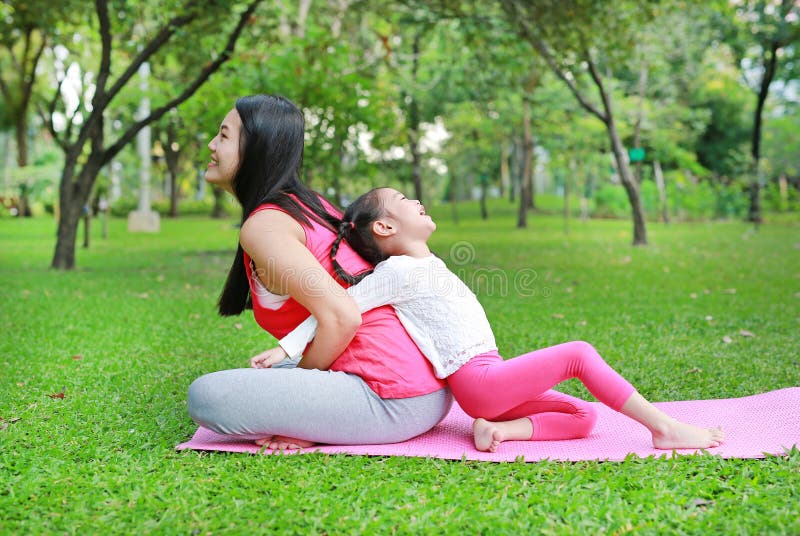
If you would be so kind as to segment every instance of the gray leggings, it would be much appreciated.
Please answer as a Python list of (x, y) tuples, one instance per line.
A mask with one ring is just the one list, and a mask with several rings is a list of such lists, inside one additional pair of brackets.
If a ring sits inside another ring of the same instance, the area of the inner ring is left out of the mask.
[(342, 372), (299, 369), (288, 366), (266, 369), (233, 369), (207, 374), (194, 381), (188, 390), (188, 412), (195, 422), (218, 433), (239, 436), (245, 439), (255, 439), (276, 435), (329, 444), (374, 444), (400, 442), (425, 432), (437, 424), (449, 411), (452, 401), (449, 389), (442, 389), (426, 395), (399, 399), (381, 399), (360, 377)]

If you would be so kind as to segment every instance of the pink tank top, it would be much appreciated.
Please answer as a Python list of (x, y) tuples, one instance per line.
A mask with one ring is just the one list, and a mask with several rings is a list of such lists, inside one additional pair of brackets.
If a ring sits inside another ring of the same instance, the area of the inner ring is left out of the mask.
[[(362, 323), (353, 339), (343, 353), (331, 365), (330, 370), (352, 373), (362, 378), (380, 398), (405, 398), (427, 394), (443, 388), (445, 383), (435, 377), (431, 366), (404, 329), (391, 306), (384, 306), (362, 313)], [(251, 260), (245, 251), (244, 260), (252, 297), (254, 317), (258, 325), (277, 338), (282, 338), (309, 316), (309, 311), (292, 298), (279, 297), (266, 292), (252, 272)], [(335, 276), (329, 253), (335, 237), (334, 232), (316, 221), (310, 220), (310, 225), (301, 224), (306, 235), (306, 245), (327, 272)], [(343, 240), (338, 251), (337, 260), (348, 273), (357, 274), (372, 268)], [(285, 210), (273, 204), (265, 204), (257, 208), (253, 213), (263, 210)], [(322, 198), (323, 205), (333, 214), (339, 216), (339, 212)]]

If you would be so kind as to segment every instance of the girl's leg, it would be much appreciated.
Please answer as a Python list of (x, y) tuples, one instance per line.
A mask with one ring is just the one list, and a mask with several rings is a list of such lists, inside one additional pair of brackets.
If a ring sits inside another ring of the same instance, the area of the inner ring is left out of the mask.
[(577, 341), (538, 350), (504, 361), (497, 353), (477, 356), (448, 378), (448, 382), (457, 400), (468, 414), (488, 418), (508, 418), (543, 412), (573, 413), (588, 406), (586, 402), (549, 390), (554, 386), (570, 378), (579, 378), (597, 399), (618, 411), (635, 389), (610, 367), (588, 343)]
[[(591, 403), (553, 390), (549, 390), (539, 396), (491, 420), (477, 418), (473, 426), (475, 445), (478, 450), (495, 451), (498, 445), (506, 440), (560, 440), (586, 438), (594, 428), (597, 418), (597, 411)], [(526, 415), (522, 418), (517, 418), (521, 415)]]
[(724, 433), (721, 427), (711, 428), (702, 428), (676, 420), (655, 407), (638, 393), (634, 392), (622, 407), (620, 412), (645, 426), (651, 433), (654, 447), (660, 449), (701, 448), (710, 448), (719, 446), (724, 441)]
[(316, 443), (351, 444), (392, 443), (406, 440), (433, 428), (448, 412), (453, 399), (448, 389), (443, 389), (426, 395), (402, 399), (381, 399), (357, 376), (341, 372), (289, 368), (263, 369), (247, 368), (221, 371), (202, 376), (193, 382), (188, 391), (188, 412), (195, 422), (219, 433), (255, 440), (277, 435)]
[[(496, 356), (478, 356), (449, 378), (449, 383), (457, 400), (469, 415), (507, 420), (522, 417), (527, 410), (533, 425), (532, 437), (560, 438), (564, 433), (559, 420), (546, 415), (554, 410), (542, 410), (542, 398), (551, 387), (569, 378), (578, 378), (599, 401), (645, 425), (653, 435), (653, 444), (658, 448), (704, 448), (717, 446), (722, 439), (721, 430), (691, 427), (668, 417), (641, 397), (630, 384), (608, 365), (590, 344), (580, 341), (575, 341), (536, 351), (505, 361)], [(555, 409), (557, 414), (566, 411)]]

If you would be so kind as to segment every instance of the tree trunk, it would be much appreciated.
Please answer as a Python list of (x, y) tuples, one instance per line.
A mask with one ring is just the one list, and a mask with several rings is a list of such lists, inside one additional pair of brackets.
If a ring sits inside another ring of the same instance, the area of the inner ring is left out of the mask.
[(761, 213), (761, 200), (760, 191), (761, 187), (758, 175), (758, 163), (754, 166), (756, 169), (753, 173), (753, 178), (749, 187), (749, 200), (748, 221), (756, 224), (757, 225), (762, 223), (763, 219)]
[[(169, 192), (170, 206), (168, 216), (171, 218), (176, 218), (178, 214), (179, 187), (177, 178), (180, 172), (180, 159), (182, 147), (178, 146), (178, 150), (173, 150), (173, 143), (176, 143), (175, 125), (170, 122), (166, 129), (166, 143), (163, 142), (164, 158), (169, 176)], [(156, 131), (156, 138), (160, 138), (160, 133)]]
[(59, 210), (57, 238), (54, 255), (51, 264), (51, 268), (70, 270), (75, 267), (75, 248), (78, 224), (81, 214), (82, 205), (74, 202), (72, 198), (77, 194), (72, 184), (71, 178), (74, 172), (75, 162), (66, 162), (62, 176), (59, 200)]
[(215, 185), (212, 185), (212, 191), (214, 202), (211, 214), (211, 218), (217, 219), (221, 219), (227, 216), (223, 203), (225, 192), (219, 187)]
[(87, 209), (83, 211), (84, 234), (83, 247), (84, 249), (88, 249), (90, 245), (90, 232), (91, 214), (91, 210)]
[(421, 156), (419, 148), (418, 135), (418, 130), (414, 135), (410, 143), (410, 147), (412, 158), (412, 177), (415, 194), (415, 198), (421, 202), (423, 202), (423, 193), (421, 171)]
[[(644, 103), (646, 95), (646, 91), (648, 71), (647, 66), (643, 61), (640, 66), (640, 72), (638, 84), (638, 108), (634, 127), (633, 144), (634, 148), (641, 149), (641, 126), (643, 121), (644, 111)], [(636, 180), (637, 184), (641, 184), (643, 177), (643, 161), (639, 160), (636, 164)]]
[(16, 118), (15, 130), (17, 147), (17, 163), (20, 168), (28, 165), (28, 153), (27, 130), (27, 114), (24, 110), (20, 116)]
[(577, 170), (577, 164), (574, 158), (570, 157), (568, 165), (568, 172), (564, 177), (564, 233), (569, 234), (570, 204), (570, 179), (575, 177)]
[(659, 160), (655, 159), (653, 164), (654, 168), (654, 177), (658, 189), (661, 207), (662, 219), (663, 223), (669, 224), (669, 210), (668, 208), (666, 192), (662, 169)]
[(624, 147), (621, 140), (612, 116), (609, 113), (609, 118), (606, 124), (607, 132), (610, 138), (612, 150), (614, 155), (621, 181), (624, 187), (631, 206), (634, 227), (632, 245), (647, 245), (646, 226), (644, 214), (640, 195), (639, 186), (632, 174), (629, 164), (627, 160)]
[(487, 205), (488, 187), (488, 178), (482, 176), (480, 179), (481, 187), (480, 204), (481, 214), (481, 218), (486, 221), (489, 217)]
[(530, 190), (531, 182), (529, 178), (531, 174), (533, 147), (533, 141), (531, 129), (531, 113), (529, 100), (526, 96), (523, 100), (523, 171), (520, 180), (520, 200), (518, 214), (517, 228), (527, 228), (527, 212), (529, 207), (531, 194)]
[[(59, 269), (72, 269), (75, 265), (75, 241), (82, 208), (86, 203), (101, 168), (117, 155), (139, 132), (193, 95), (223, 63), (231, 57), (237, 40), (245, 26), (249, 21), (260, 0), (253, 0), (241, 14), (237, 25), (229, 35), (225, 46), (215, 59), (204, 66), (191, 83), (178, 94), (145, 117), (137, 119), (110, 147), (103, 147), (104, 137), (104, 112), (115, 95), (126, 86), (139, 67), (145, 64), (151, 55), (163, 46), (175, 31), (192, 20), (195, 15), (187, 15), (173, 18), (168, 26), (163, 27), (147, 46), (141, 50), (110, 89), (105, 86), (111, 71), (111, 26), (106, 1), (96, 0), (95, 7), (99, 22), (102, 52), (91, 109), (83, 109), (89, 114), (75, 139), (61, 138), (60, 143), (65, 152), (65, 163), (60, 182), (60, 215), (57, 241), (51, 267)], [(78, 160), (82, 153), (88, 153), (88, 157), (76, 175)], [(51, 117), (50, 129), (53, 136), (58, 137)], [(51, 104), (53, 109), (60, 95), (58, 90)]]
[(78, 226), (84, 207), (88, 203), (88, 198), (101, 167), (96, 158), (90, 157), (81, 170), (80, 174), (76, 178), (75, 173), (79, 152), (74, 149), (66, 154), (65, 162), (60, 182), (59, 197), (59, 221), (56, 244), (53, 258), (51, 264), (51, 268), (68, 270), (75, 269), (75, 249)]
[[(412, 157), (412, 176), (415, 192), (415, 197), (421, 202), (423, 202), (422, 182), (421, 173), (421, 157), (419, 143), (420, 134), (419, 133), (420, 124), (419, 107), (415, 94), (410, 95), (411, 100), (409, 104), (409, 140), (410, 150)], [(418, 76), (420, 44), (422, 35), (422, 31), (418, 30), (415, 35), (412, 47), (412, 72), (413, 94), (417, 89), (417, 82)]]
[(510, 150), (507, 142), (504, 139), (501, 143), (501, 151), (500, 172), (501, 176), (500, 195), (502, 198), (511, 185), (510, 177), (509, 162)]
[(517, 191), (519, 187), (519, 170), (520, 166), (519, 157), (519, 145), (516, 138), (511, 144), (510, 175), (510, 182), (508, 194), (509, 194), (509, 202), (513, 204), (516, 199)]
[(535, 205), (535, 187), (534, 189), (535, 181), (535, 177), (536, 163), (534, 157), (534, 153), (532, 149), (531, 154), (531, 166), (527, 181), (528, 182), (527, 189), (528, 198), (527, 202), (527, 206), (528, 210), (532, 210), (536, 208)]
[(457, 207), (458, 191), (458, 182), (456, 174), (450, 166), (450, 200), (452, 211), (452, 215), (454, 224), (459, 224), (459, 219)]
[(56, 245), (51, 267), (57, 269), (70, 270), (75, 267), (75, 249), (78, 224), (81, 213), (73, 207), (62, 206), (60, 210), (59, 221)]
[(522, 179), (525, 184), (523, 185), (524, 199), (526, 209), (535, 209), (533, 179), (535, 170), (533, 153), (534, 151), (534, 142), (532, 134), (532, 121), (530, 103), (533, 94), (540, 82), (540, 75), (536, 63), (532, 63), (529, 78), (525, 86), (525, 92), (523, 100), (523, 119), (525, 172)]
[(765, 49), (763, 59), (764, 72), (757, 98), (757, 105), (754, 114), (754, 124), (751, 137), (752, 175), (750, 187), (750, 205), (748, 215), (748, 221), (758, 224), (762, 223), (760, 192), (762, 179), (760, 165), (760, 145), (762, 126), (762, 117), (764, 105), (769, 92), (769, 88), (777, 67), (777, 52), (780, 47), (779, 43), (773, 42), (769, 50), (769, 58)]
[(178, 193), (177, 174), (176, 170), (170, 168), (169, 172), (170, 192), (170, 201), (169, 218), (177, 218), (178, 214)]

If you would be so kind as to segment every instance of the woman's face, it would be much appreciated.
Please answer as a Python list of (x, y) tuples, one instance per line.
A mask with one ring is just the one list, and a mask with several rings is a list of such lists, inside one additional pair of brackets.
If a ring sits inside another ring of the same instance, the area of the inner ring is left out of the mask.
[(232, 181), (239, 167), (239, 152), (240, 134), (242, 123), (238, 113), (234, 107), (225, 117), (215, 137), (209, 142), (208, 146), (211, 152), (211, 158), (208, 164), (205, 176), (206, 181), (219, 186), (232, 193)]

